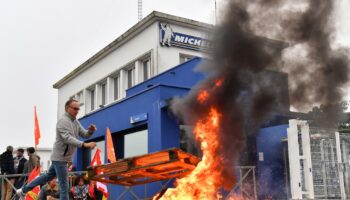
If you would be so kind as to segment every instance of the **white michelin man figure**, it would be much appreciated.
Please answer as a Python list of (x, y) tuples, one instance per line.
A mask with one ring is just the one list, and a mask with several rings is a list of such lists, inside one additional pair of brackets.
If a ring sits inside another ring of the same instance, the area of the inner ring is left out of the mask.
[(171, 46), (171, 37), (174, 37), (173, 31), (171, 27), (170, 26), (170, 25), (162, 23), (159, 25), (161, 25), (161, 29), (164, 31), (164, 35), (162, 41), (162, 45), (168, 44), (166, 45)]

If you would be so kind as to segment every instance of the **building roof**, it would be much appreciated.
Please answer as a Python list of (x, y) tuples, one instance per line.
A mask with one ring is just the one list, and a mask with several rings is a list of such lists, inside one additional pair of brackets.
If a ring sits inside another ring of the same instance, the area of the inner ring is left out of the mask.
[(131, 39), (140, 32), (151, 24), (157, 21), (171, 22), (171, 23), (180, 25), (192, 28), (199, 30), (207, 31), (213, 28), (213, 25), (193, 20), (172, 15), (156, 11), (154, 11), (144, 18), (120, 36), (105, 47), (80, 65), (71, 72), (58, 81), (53, 85), (53, 88), (58, 89), (66, 83), (81, 73), (106, 56), (111, 52), (126, 42)]

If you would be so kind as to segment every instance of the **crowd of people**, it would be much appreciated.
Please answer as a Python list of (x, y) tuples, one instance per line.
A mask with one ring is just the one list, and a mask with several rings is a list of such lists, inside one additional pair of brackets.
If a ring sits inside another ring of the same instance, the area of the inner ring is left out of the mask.
[[(56, 199), (67, 200), (71, 199), (75, 200), (102, 199), (101, 193), (93, 182), (89, 183), (82, 177), (75, 177), (75, 184), (72, 186), (69, 185), (69, 173), (74, 167), (69, 167), (73, 157), (76, 148), (81, 148), (92, 149), (96, 147), (96, 142), (89, 142), (81, 141), (80, 138), (89, 138), (97, 130), (95, 125), (91, 124), (85, 129), (76, 118), (81, 106), (78, 101), (74, 99), (69, 99), (64, 106), (65, 112), (58, 121), (56, 125), (56, 138), (53, 146), (53, 150), (50, 158), (51, 164), (47, 171), (37, 176), (32, 181), (28, 181), (20, 174), (30, 174), (40, 168), (40, 157), (35, 153), (35, 148), (31, 147), (27, 148), (28, 160), (24, 157), (24, 149), (19, 147), (16, 151), (16, 156), (13, 158), (14, 150), (13, 146), (8, 146), (5, 152), (0, 155), (0, 161), (1, 175), (6, 175), (6, 181), (2, 181), (1, 192), (2, 195), (1, 200), (9, 200), (16, 194), (15, 199), (25, 199), (27, 195), (32, 195), (31, 191), (39, 186), (41, 189), (39, 193), (34, 195), (33, 199), (47, 199), (51, 200)], [(18, 174), (18, 176), (12, 174)]]
[[(10, 175), (7, 177), (8, 181), (4, 181), (0, 190), (2, 195), (1, 198), (3, 200), (7, 200), (14, 199), (14, 190), (13, 186), (17, 189), (21, 188), (25, 184), (27, 180), (27, 175), (34, 169), (40, 167), (40, 158), (35, 151), (35, 148), (31, 147), (26, 149), (27, 155), (27, 159), (24, 155), (25, 151), (23, 148), (18, 148), (15, 152), (16, 155), (14, 157), (14, 149), (12, 146), (8, 146), (5, 151), (0, 156), (0, 163), (1, 175)], [(75, 200), (98, 200), (102, 199), (103, 195), (102, 191), (97, 190), (95, 182), (85, 180), (84, 176), (72, 176), (69, 178), (72, 178), (74, 183), (71, 187), (69, 193), (70, 199)], [(57, 182), (57, 178), (55, 178), (40, 187), (40, 191), (36, 199), (39, 200), (58, 200), (60, 196), (60, 190), (59, 186)], [(69, 166), (69, 171), (74, 170), (74, 165)], [(20, 199), (17, 196), (16, 199)]]
[[(28, 157), (28, 159), (25, 158), (24, 153), (24, 148), (17, 148), (15, 157), (13, 157), (14, 152), (14, 148), (12, 146), (8, 146), (5, 151), (0, 156), (0, 161), (1, 175), (25, 174), (29, 173), (34, 169), (40, 166), (40, 158), (35, 152), (35, 148), (31, 147), (27, 148), (26, 150)], [(13, 186), (17, 188), (22, 187), (25, 181), (25, 176), (9, 176), (8, 181), (4, 181), (1, 187), (2, 194), (1, 199), (4, 200), (8, 200), (12, 198), (13, 194)]]

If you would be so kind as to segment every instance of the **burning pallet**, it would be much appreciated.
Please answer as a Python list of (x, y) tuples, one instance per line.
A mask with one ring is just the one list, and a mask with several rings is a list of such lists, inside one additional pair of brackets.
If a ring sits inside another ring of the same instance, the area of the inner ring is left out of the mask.
[(185, 176), (191, 172), (195, 168), (199, 161), (199, 158), (191, 154), (184, 152), (177, 148), (174, 148), (165, 150), (145, 155), (123, 159), (113, 163), (96, 166), (88, 169), (88, 177), (92, 180), (119, 185), (130, 186), (138, 185), (173, 178), (180, 178)]

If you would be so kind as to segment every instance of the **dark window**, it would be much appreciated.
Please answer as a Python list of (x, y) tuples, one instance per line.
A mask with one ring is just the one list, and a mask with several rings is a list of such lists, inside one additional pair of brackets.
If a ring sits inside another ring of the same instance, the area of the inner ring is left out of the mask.
[(102, 97), (101, 100), (101, 104), (104, 105), (106, 104), (106, 85), (104, 82), (101, 86), (101, 93)]
[(143, 80), (146, 80), (150, 78), (150, 60), (148, 59), (144, 61), (143, 62)]
[(90, 98), (91, 106), (91, 110), (92, 112), (95, 108), (95, 90), (90, 90)]
[(193, 58), (195, 56), (190, 55), (180, 54), (180, 64), (185, 62)]
[(117, 100), (119, 97), (119, 77), (118, 76), (113, 79), (114, 81), (113, 80), (114, 84), (114, 100)]
[(128, 70), (127, 73), (128, 80), (127, 81), (128, 85), (127, 83), (127, 88), (129, 88), (133, 86), (134, 84), (134, 76), (135, 78), (134, 72), (134, 68), (132, 68)]

